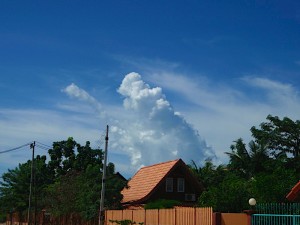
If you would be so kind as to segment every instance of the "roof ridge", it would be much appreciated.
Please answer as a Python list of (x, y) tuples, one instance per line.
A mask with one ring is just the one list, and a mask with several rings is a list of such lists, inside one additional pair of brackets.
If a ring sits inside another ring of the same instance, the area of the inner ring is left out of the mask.
[(178, 161), (182, 160), (179, 158), (178, 159), (172, 160), (167, 161), (154, 164), (147, 166), (142, 167), (140, 170), (146, 168), (152, 167), (165, 164), (177, 161)]

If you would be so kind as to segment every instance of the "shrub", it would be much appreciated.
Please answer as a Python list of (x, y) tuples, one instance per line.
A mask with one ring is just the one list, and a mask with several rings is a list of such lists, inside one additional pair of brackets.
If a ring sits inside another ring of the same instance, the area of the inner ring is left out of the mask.
[(168, 200), (164, 199), (160, 199), (152, 202), (147, 203), (144, 208), (147, 209), (161, 209), (172, 208), (177, 205), (180, 205), (180, 202), (175, 200)]

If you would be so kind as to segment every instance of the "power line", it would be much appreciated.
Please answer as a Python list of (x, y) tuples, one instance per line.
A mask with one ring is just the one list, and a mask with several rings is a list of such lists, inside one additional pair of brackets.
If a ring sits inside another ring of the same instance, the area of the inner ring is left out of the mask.
[(0, 151), (0, 155), (1, 154), (13, 151), (17, 150), (24, 147), (32, 144), (32, 142), (25, 144), (18, 147), (17, 147), (10, 149), (2, 151)]
[(38, 142), (38, 144), (50, 149), (53, 148), (51, 146), (44, 144), (40, 142), (36, 141), (37, 144)]
[(103, 130), (101, 134), (100, 135), (100, 140), (99, 138), (96, 142), (97, 145), (98, 143), (98, 148), (101, 149), (101, 146), (104, 144), (106, 135), (106, 130)]
[[(0, 154), (7, 153), (13, 151), (18, 150), (22, 148), (27, 146), (32, 145), (33, 142), (29, 142), (31, 143), (27, 143), (25, 144), (11, 149), (0, 151)], [(52, 148), (51, 146), (44, 144), (40, 142), (37, 141), (35, 142), (39, 144), (36, 144), (35, 146), (47, 151)]]
[(36, 144), (35, 146), (41, 149), (48, 151), (50, 148), (46, 147), (42, 145)]

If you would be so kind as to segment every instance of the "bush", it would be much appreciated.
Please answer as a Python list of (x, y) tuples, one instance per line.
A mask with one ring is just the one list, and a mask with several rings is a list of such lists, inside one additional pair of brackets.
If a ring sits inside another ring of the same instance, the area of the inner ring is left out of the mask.
[(144, 208), (147, 209), (161, 209), (172, 208), (177, 205), (180, 205), (180, 202), (175, 200), (168, 200), (164, 199), (160, 199), (152, 202), (147, 203)]
[(4, 213), (0, 213), (0, 223), (4, 223), (6, 220), (6, 214)]

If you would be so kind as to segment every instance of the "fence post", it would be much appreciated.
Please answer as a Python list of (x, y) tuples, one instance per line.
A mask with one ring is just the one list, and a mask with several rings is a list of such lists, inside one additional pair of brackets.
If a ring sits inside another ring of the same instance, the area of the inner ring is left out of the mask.
[(146, 222), (146, 209), (144, 209), (144, 225), (148, 224)]
[(212, 224), (215, 225), (221, 225), (221, 213), (220, 212), (217, 212), (213, 213), (213, 219)]
[(250, 225), (251, 225), (252, 219), (252, 215), (256, 212), (253, 210), (244, 210), (244, 213), (248, 214), (247, 215), (247, 224)]
[(196, 225), (196, 207), (194, 207), (194, 225)]
[(177, 217), (176, 206), (174, 209), (174, 217), (175, 225), (177, 225)]

